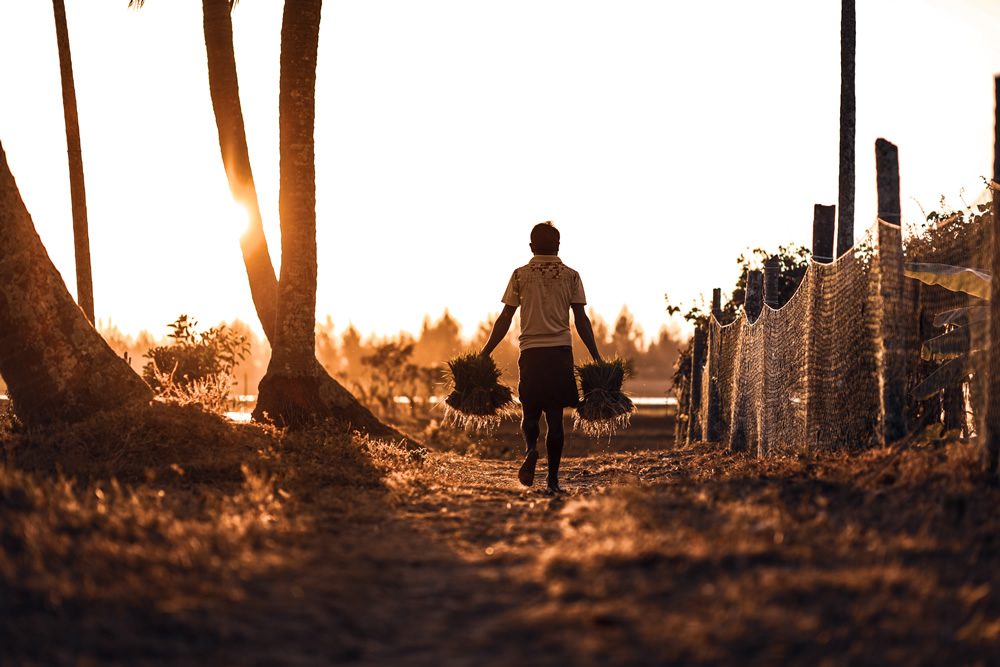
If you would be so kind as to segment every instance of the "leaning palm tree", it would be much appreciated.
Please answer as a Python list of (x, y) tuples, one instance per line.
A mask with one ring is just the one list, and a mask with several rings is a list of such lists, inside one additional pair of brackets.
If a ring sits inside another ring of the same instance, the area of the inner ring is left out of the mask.
[(248, 211), (248, 228), (239, 239), (256, 310), (266, 337), (272, 341), (274, 334), (277, 287), (277, 281), (263, 228), (262, 218), (251, 165), (240, 98), (233, 40), (233, 27), (230, 13), (235, 6), (235, 0), (203, 0), (203, 21), (209, 77), (209, 89), (215, 116), (223, 162), (232, 197)]
[(7, 164), (5, 152), (0, 144), (0, 370), (13, 400), (15, 413), (26, 426), (58, 421), (75, 421), (101, 410), (132, 404), (148, 403), (152, 397), (151, 390), (123, 359), (115, 354), (72, 299), (59, 273), (51, 261), (38, 235)]
[[(237, 0), (202, 0), (210, 91), (219, 137), (221, 153), (231, 192), (235, 200), (247, 208), (249, 220), (247, 230), (240, 239), (241, 248), (256, 311), (265, 335), (274, 348), (276, 338), (279, 285), (274, 270), (265, 234), (251, 166), (239, 92), (239, 86), (234, 51), (231, 13)], [(399, 439), (405, 437), (399, 431), (381, 422), (343, 386), (330, 376), (314, 356), (313, 361), (317, 380), (318, 414), (333, 416), (372, 436)], [(129, 6), (141, 7), (144, 0), (130, 0)], [(313, 295), (313, 306), (308, 308), (313, 318), (315, 308)], [(309, 141), (312, 146), (312, 134), (310, 129)], [(318, 10), (315, 14), (318, 29)]]
[(79, 124), (64, 0), (53, 0), (53, 4), (60, 68), (68, 156), (77, 282), (77, 300), (92, 325), (95, 321), (94, 304), (87, 212)]

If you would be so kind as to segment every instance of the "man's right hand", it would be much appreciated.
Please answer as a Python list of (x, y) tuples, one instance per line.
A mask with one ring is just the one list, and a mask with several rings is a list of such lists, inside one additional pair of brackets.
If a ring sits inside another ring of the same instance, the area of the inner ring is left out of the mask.
[(510, 328), (516, 307), (505, 304), (504, 308), (494, 323), (488, 340), (482, 349), (480, 354), (484, 356), (489, 356), (496, 347), (503, 339)]

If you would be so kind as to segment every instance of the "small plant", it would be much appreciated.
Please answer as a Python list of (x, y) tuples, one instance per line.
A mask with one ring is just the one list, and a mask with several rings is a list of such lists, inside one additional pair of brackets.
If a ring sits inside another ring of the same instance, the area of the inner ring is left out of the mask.
[(207, 410), (221, 413), (226, 410), (234, 377), (233, 370), (249, 353), (250, 345), (244, 336), (224, 325), (200, 333), (196, 332), (197, 321), (183, 314), (169, 326), (172, 331), (168, 336), (173, 341), (168, 345), (151, 348), (143, 355), (150, 360), (143, 366), (142, 376), (159, 398), (184, 404), (199, 403)]
[(575, 367), (583, 397), (577, 407), (574, 419), (574, 426), (592, 436), (612, 435), (618, 427), (627, 427), (635, 410), (634, 404), (622, 390), (623, 381), (633, 374), (631, 362), (620, 358), (616, 358), (609, 360), (591, 361)]
[(477, 431), (496, 429), (503, 417), (510, 417), (517, 411), (511, 388), (500, 381), (502, 373), (490, 356), (485, 356), (475, 352), (468, 352), (453, 358), (447, 362), (448, 368), (445, 375), (451, 383), (453, 389), (445, 400), (446, 420), (467, 429), (473, 428)]

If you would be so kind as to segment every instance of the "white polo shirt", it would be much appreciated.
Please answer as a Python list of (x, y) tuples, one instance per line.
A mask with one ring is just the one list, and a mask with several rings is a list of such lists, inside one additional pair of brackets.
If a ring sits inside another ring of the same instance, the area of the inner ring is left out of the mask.
[(584, 289), (578, 272), (567, 266), (555, 255), (534, 255), (528, 264), (518, 268), (513, 272), (502, 299), (503, 304), (521, 308), (519, 350), (541, 347), (572, 346), (569, 315), (572, 304), (587, 304)]

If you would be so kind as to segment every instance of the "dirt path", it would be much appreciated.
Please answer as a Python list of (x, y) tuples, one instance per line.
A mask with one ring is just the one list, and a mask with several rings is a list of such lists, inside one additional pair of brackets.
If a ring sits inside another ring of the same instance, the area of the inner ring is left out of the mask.
[[(545, 494), (541, 483), (528, 490), (514, 479), (517, 462), (432, 454), (418, 485), (404, 490), (394, 515), (371, 525), (362, 521), (352, 536), (338, 532), (318, 540), (314, 560), (288, 572), (320, 579), (313, 585), (297, 584), (308, 599), (318, 593), (330, 606), (336, 598), (350, 606), (334, 614), (342, 619), (353, 615), (340, 636), (349, 649), (329, 648), (343, 658), (359, 664), (496, 665), (523, 664), (605, 664), (605, 659), (622, 653), (614, 620), (604, 619), (585, 631), (606, 634), (609, 647), (594, 652), (593, 642), (568, 638), (564, 627), (552, 632), (548, 620), (535, 624), (533, 615), (557, 614), (564, 601), (550, 592), (543, 577), (544, 560), (563, 536), (566, 507), (604, 494), (609, 487), (638, 483), (641, 474), (659, 478), (667, 471), (660, 453), (639, 455), (610, 455), (565, 461), (563, 477), (568, 493), (555, 497)], [(331, 590), (333, 580), (341, 580), (345, 587)], [(339, 519), (331, 519), (330, 526), (341, 525)], [(538, 471), (543, 480), (544, 462)], [(338, 566), (336, 554), (344, 558)]]
[[(318, 520), (316, 532), (306, 544), (282, 545), (294, 555), (265, 579), (250, 587), (253, 593), (223, 615), (243, 618), (246, 629), (220, 644), (217, 656), (268, 656), (277, 663), (331, 659), (360, 664), (495, 665), (520, 664), (527, 655), (534, 664), (564, 664), (578, 653), (559, 636), (546, 637), (542, 627), (534, 628), (524, 614), (550, 605), (549, 593), (536, 575), (540, 556), (562, 537), (562, 510), (576, 499), (603, 492), (604, 487), (635, 475), (615, 464), (618, 457), (566, 461), (564, 477), (569, 493), (556, 498), (543, 493), (541, 485), (527, 490), (513, 476), (517, 463), (434, 454), (416, 485), (409, 481), (389, 514), (362, 515), (345, 524), (340, 511)], [(275, 619), (262, 631), (253, 621), (264, 610)]]
[[(544, 493), (544, 462), (540, 464), (535, 487), (526, 490), (515, 478), (518, 461), (494, 461), (437, 455), (430, 463), (438, 468), (433, 481), (423, 492), (410, 497), (400, 517), (417, 538), (446, 548), (408, 574), (418, 580), (420, 595), (409, 600), (417, 606), (412, 617), (430, 620), (409, 630), (420, 639), (420, 652), (410, 643), (380, 645), (368, 657), (373, 664), (398, 664), (402, 663), (502, 665), (517, 664), (603, 664), (618, 649), (593, 652), (589, 642), (566, 636), (563, 628), (553, 629), (544, 617), (560, 614), (559, 607), (566, 602), (547, 588), (544, 574), (545, 562), (564, 535), (565, 508), (603, 495), (610, 486), (639, 482), (639, 470), (656, 477), (663, 457), (658, 452), (641, 455), (609, 455), (564, 461), (563, 478), (567, 493), (555, 497)], [(601, 627), (583, 626), (578, 631), (593, 632)]]

